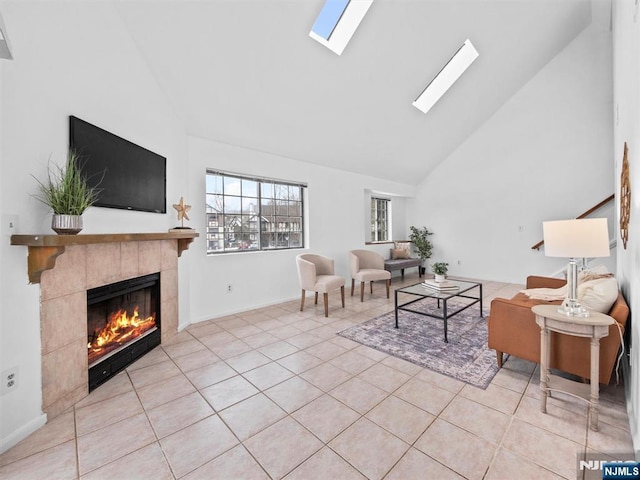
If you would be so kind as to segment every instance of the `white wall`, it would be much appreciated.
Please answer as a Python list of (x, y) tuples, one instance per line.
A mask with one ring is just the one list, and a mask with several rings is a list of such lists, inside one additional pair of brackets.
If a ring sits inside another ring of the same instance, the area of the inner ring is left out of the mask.
[(556, 259), (545, 259), (543, 251), (533, 251), (530, 247), (542, 239), (542, 221), (575, 217), (613, 193), (611, 114), (612, 85), (610, 32), (591, 25), (534, 77), (423, 182), (414, 201), (410, 202), (410, 224), (426, 224), (434, 233), (434, 261), (447, 261), (450, 265), (450, 274), (520, 283), (530, 274), (546, 274), (556, 270), (567, 261)]
[[(58, 162), (65, 162), (68, 141), (68, 115), (75, 115), (167, 157), (168, 172), (167, 195), (169, 213), (165, 215), (98, 208), (89, 208), (84, 217), (85, 233), (165, 231), (176, 223), (175, 212), (171, 207), (186, 190), (186, 136), (112, 6), (94, 2), (79, 3), (53, 2), (0, 2), (3, 18), (12, 42), (14, 61), (2, 61), (0, 107), (2, 145), (0, 149), (2, 169), (0, 203), (0, 213), (19, 215), (19, 233), (50, 233), (50, 213), (30, 196), (37, 189), (31, 174), (43, 178), (49, 157)], [(15, 366), (19, 367), (19, 388), (0, 398), (0, 452), (42, 423), (41, 404), (39, 285), (28, 285), (26, 247), (10, 246), (7, 236), (3, 236), (0, 245), (1, 274), (0, 303), (0, 371)], [(181, 284), (180, 314), (188, 317), (187, 292)], [(180, 276), (188, 287), (188, 263), (180, 261)]]
[[(630, 377), (625, 377), (628, 409), (635, 451), (640, 453), (640, 356), (638, 347), (640, 340), (640, 326), (632, 312), (640, 312), (640, 296), (638, 292), (640, 285), (640, 210), (640, 112), (640, 95), (638, 88), (640, 81), (640, 13), (638, 7), (633, 0), (619, 0), (614, 3), (613, 29), (615, 94), (614, 99), (614, 109), (617, 113), (614, 124), (614, 146), (616, 193), (620, 193), (620, 179), (624, 145), (626, 141), (629, 149), (628, 158), (630, 167), (631, 191), (631, 209), (629, 229), (629, 240), (625, 250), (618, 233), (618, 278), (632, 313), (631, 324), (631, 334)], [(619, 213), (619, 197), (615, 203)]]
[[(394, 195), (413, 194), (413, 188), (405, 185), (341, 171), (236, 146), (189, 137), (189, 193), (192, 206), (190, 226), (201, 232), (201, 237), (194, 242), (187, 253), (190, 260), (190, 288), (191, 322), (197, 322), (232, 313), (299, 298), (300, 291), (294, 257), (304, 251), (294, 250), (206, 255), (205, 233), (205, 173), (207, 168), (307, 183), (308, 233), (308, 251), (335, 258), (336, 273), (349, 278), (347, 252), (352, 249), (365, 248), (365, 233), (363, 227), (363, 206), (365, 189), (388, 192)], [(366, 247), (388, 253), (388, 246)], [(401, 228), (404, 214), (399, 207), (398, 222)], [(233, 292), (228, 294), (225, 287), (229, 284), (233, 284)]]

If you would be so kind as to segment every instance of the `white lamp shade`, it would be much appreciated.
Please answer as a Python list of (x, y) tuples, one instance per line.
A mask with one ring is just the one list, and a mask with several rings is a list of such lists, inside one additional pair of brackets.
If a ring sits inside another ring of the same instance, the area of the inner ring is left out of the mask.
[(552, 221), (543, 222), (543, 232), (545, 251), (545, 256), (556, 257), (575, 258), (608, 257), (610, 253), (607, 218), (596, 218), (594, 219), (579, 219)]

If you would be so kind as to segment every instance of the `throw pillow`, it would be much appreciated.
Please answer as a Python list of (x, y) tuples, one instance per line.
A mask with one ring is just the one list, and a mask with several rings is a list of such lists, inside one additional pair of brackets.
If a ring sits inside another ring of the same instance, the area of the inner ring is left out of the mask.
[(409, 242), (399, 242), (395, 241), (394, 244), (394, 249), (404, 249), (408, 251), (409, 251), (411, 247), (411, 243)]
[(407, 249), (399, 248), (401, 249), (396, 248), (391, 250), (391, 259), (408, 259), (409, 257), (409, 252)]
[(602, 313), (608, 313), (618, 296), (618, 287), (617, 280), (613, 277), (606, 277), (584, 282), (578, 286), (578, 300), (583, 307)]

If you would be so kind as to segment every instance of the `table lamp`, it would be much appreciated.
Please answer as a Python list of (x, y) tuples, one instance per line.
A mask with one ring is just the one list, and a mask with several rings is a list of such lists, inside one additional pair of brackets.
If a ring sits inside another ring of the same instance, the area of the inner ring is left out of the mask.
[(589, 311), (580, 305), (577, 298), (578, 283), (576, 258), (583, 258), (606, 257), (610, 255), (607, 218), (596, 218), (594, 219), (579, 219), (552, 221), (543, 222), (543, 234), (546, 256), (555, 257), (566, 257), (570, 258), (567, 270), (567, 297), (557, 311), (568, 316), (589, 317)]

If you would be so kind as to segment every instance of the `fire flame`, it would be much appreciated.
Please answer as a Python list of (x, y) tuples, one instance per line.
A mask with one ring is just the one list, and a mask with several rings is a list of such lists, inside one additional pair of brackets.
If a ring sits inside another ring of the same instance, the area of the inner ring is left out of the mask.
[(155, 316), (153, 315), (143, 319), (139, 315), (139, 307), (136, 306), (131, 317), (126, 310), (120, 310), (111, 314), (108, 322), (102, 330), (97, 335), (94, 341), (88, 343), (88, 359), (90, 364), (103, 355), (140, 336), (147, 331), (155, 327)]

